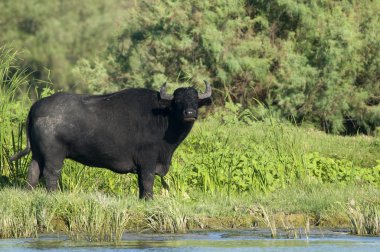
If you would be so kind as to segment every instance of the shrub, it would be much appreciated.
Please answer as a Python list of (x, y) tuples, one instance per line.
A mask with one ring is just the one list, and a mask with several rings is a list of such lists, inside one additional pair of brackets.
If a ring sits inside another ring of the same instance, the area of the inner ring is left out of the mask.
[(204, 79), (212, 81), (215, 88), (219, 91), (215, 98), (217, 104), (223, 103), (226, 97), (246, 107), (256, 105), (256, 100), (270, 106), (284, 118), (294, 120), (298, 123), (305, 121), (311, 122), (327, 132), (353, 134), (359, 132), (372, 133), (380, 123), (379, 108), (380, 85), (378, 78), (380, 42), (378, 25), (380, 6), (376, 1), (354, 2), (345, 1), (332, 3), (328, 1), (301, 3), (294, 0), (263, 1), (259, 0), (235, 1), (179, 1), (165, 0), (153, 4), (145, 2), (127, 12), (129, 22), (125, 23), (118, 37), (110, 46), (109, 55), (114, 60), (113, 69), (110, 74), (120, 87), (138, 86), (157, 89), (165, 81), (183, 84), (188, 82), (199, 83)]

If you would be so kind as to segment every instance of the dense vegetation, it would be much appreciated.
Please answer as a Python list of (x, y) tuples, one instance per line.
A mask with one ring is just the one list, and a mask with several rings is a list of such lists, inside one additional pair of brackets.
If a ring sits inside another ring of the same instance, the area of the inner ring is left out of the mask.
[(93, 58), (104, 51), (110, 38), (114, 35), (115, 31), (123, 20), (121, 13), (132, 5), (132, 1), (112, 0), (87, 0), (79, 1), (73, 0), (61, 1), (39, 0), (26, 1), (20, 0), (6, 0), (0, 2), (0, 45), (7, 45), (20, 51), (20, 56), (23, 60), (23, 64), (30, 74), (31, 85), (38, 85), (34, 80), (54, 81), (56, 89), (84, 91), (88, 90), (88, 86), (80, 86), (84, 83), (77, 82), (73, 66), (78, 60), (88, 57)]
[(144, 3), (138, 8), (132, 9), (130, 21), (124, 25), (121, 33), (111, 49), (111, 54), (115, 59), (117, 68), (116, 77), (127, 85), (145, 86), (157, 88), (164, 80), (183, 82), (189, 80), (198, 82), (203, 79), (209, 79), (221, 92), (222, 96), (248, 106), (255, 104), (256, 99), (271, 107), (282, 117), (291, 119), (297, 122), (309, 121), (329, 132), (371, 132), (380, 122), (379, 104), (380, 98), (380, 40), (379, 36), (380, 6), (379, 1), (316, 1), (304, 2), (293, 0), (261, 1), (175, 1), (165, 0), (153, 5)]
[(228, 99), (256, 111), (257, 101), (271, 107), (277, 117), (289, 119), (297, 123), (309, 122), (328, 132), (339, 133), (373, 133), (380, 122), (380, 36), (380, 5), (379, 1), (336, 1), (330, 0), (316, 1), (278, 0), (273, 1), (251, 0), (197, 1), (117, 1), (46, 1), (3, 1), (0, 5), (0, 15), (4, 21), (0, 22), (1, 42), (8, 42), (18, 49), (24, 51), (25, 64), (34, 71), (33, 75), (46, 80), (50, 77), (57, 87), (66, 90), (78, 90), (99, 93), (132, 86), (158, 87), (165, 81), (182, 85), (189, 83), (199, 83), (204, 79), (211, 81), (216, 89), (215, 103), (221, 105)]

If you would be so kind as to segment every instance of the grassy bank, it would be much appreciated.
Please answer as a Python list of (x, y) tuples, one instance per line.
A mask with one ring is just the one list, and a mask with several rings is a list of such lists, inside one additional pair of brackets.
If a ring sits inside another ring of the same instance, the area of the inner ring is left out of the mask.
[(351, 228), (353, 233), (357, 232), (379, 234), (379, 227), (375, 224), (379, 222), (380, 200), (380, 190), (368, 187), (359, 187), (313, 186), (306, 188), (294, 188), (275, 192), (269, 195), (247, 195), (243, 197), (226, 197), (226, 195), (207, 195), (194, 193), (186, 197), (157, 195), (155, 200), (146, 202), (138, 200), (135, 196), (117, 197), (99, 193), (74, 193), (66, 192), (62, 193), (48, 194), (43, 190), (36, 190), (32, 192), (17, 189), (5, 188), (0, 193), (0, 234), (1, 238), (16, 237), (32, 237), (45, 232), (63, 233), (74, 239), (84, 239), (90, 241), (118, 241), (124, 231), (131, 232), (184, 232), (197, 230), (244, 229), (253, 229), (259, 227), (270, 228), (274, 237), (286, 237), (293, 238), (308, 235), (310, 228), (338, 227)]

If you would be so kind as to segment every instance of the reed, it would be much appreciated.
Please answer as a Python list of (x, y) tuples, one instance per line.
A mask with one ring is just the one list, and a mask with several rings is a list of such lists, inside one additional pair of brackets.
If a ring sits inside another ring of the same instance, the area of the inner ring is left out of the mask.
[[(0, 192), (0, 238), (35, 237), (42, 233), (63, 233), (74, 240), (118, 242), (126, 232), (146, 232), (179, 233), (203, 229), (218, 230), (236, 228), (250, 229), (260, 227), (269, 229), (272, 237), (297, 238), (307, 236), (311, 229), (317, 225), (324, 227), (348, 227), (354, 223), (353, 233), (363, 235), (379, 235), (378, 216), (380, 203), (372, 200), (372, 204), (356, 203), (369, 198), (369, 191), (375, 198), (379, 195), (380, 191), (374, 189), (336, 188), (337, 194), (330, 194), (331, 189), (323, 189), (316, 187), (313, 192), (304, 191), (303, 195), (294, 196), (298, 190), (291, 191), (286, 194), (278, 192), (267, 195), (256, 195), (227, 198), (225, 194), (204, 195), (200, 192), (190, 194), (188, 198), (176, 196), (156, 196), (155, 200), (146, 202), (138, 200), (134, 195), (120, 197), (97, 192), (88, 193), (84, 192), (66, 192), (48, 193), (43, 189), (37, 189), (33, 191), (27, 191), (14, 188), (3, 188)], [(326, 202), (322, 206), (309, 204), (319, 198)], [(355, 204), (347, 205), (338, 202), (345, 202), (349, 198), (354, 199)], [(342, 216), (342, 205), (348, 207), (346, 214)]]
[(262, 204), (259, 204), (255, 205), (250, 209), (253, 214), (259, 221), (263, 223), (265, 227), (269, 228), (271, 235), (272, 238), (276, 238), (277, 236), (277, 230), (276, 221), (273, 212), (266, 207), (265, 208)]
[(0, 206), (0, 210), (2, 214), (0, 216), (0, 233), (1, 237), (6, 238), (12, 237), (16, 238), (34, 236), (38, 233), (38, 223), (35, 214), (35, 208), (33, 207), (33, 203), (30, 198), (24, 197), (23, 193), (12, 194), (12, 197), (6, 197), (2, 198), (2, 202)]
[(179, 208), (179, 206), (176, 201), (169, 199), (159, 204), (154, 204), (153, 206), (149, 206), (146, 210), (145, 217), (148, 229), (156, 232), (160, 232), (181, 233), (185, 233), (189, 228), (190, 218), (184, 210)]
[(351, 223), (351, 232), (356, 235), (367, 235), (380, 236), (380, 206), (372, 202), (358, 202), (352, 199), (345, 206), (345, 210), (350, 219)]
[(58, 203), (61, 207), (60, 216), (64, 222), (67, 229), (66, 231), (71, 239), (78, 240), (84, 239), (88, 241), (111, 241), (115, 242), (120, 240), (124, 232), (130, 217), (130, 213), (124, 201), (117, 198), (113, 198), (100, 194), (94, 194), (88, 195), (82, 194), (80, 198), (75, 194), (71, 194), (67, 195), (59, 195), (60, 199)]
[(24, 91), (28, 89), (27, 84), (28, 75), (26, 74), (26, 70), (18, 67), (17, 64), (17, 52), (9, 47), (4, 46), (0, 48), (0, 126), (0, 172), (1, 180), (5, 180), (15, 184), (23, 181), (23, 176), (25, 173), (25, 160), (18, 161), (15, 165), (9, 163), (9, 158), (12, 153), (17, 152), (24, 144), (25, 146), (22, 122), (28, 112), (22, 110), (22, 105), (28, 103), (29, 101), (28, 95), (19, 95)]

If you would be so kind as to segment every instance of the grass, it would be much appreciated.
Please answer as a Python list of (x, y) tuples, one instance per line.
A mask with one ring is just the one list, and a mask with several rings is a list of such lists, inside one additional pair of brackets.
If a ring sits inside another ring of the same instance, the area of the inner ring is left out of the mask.
[(380, 236), (380, 205), (372, 202), (366, 202), (358, 203), (354, 200), (352, 200), (346, 204), (345, 209), (351, 221), (352, 227), (352, 233), (358, 235), (375, 235)]
[[(170, 232), (174, 233), (208, 229), (212, 230), (231, 229), (250, 229), (260, 227), (270, 228), (273, 237), (286, 237), (296, 238), (306, 234), (312, 227), (351, 227), (354, 234), (359, 224), (353, 224), (353, 219), (360, 219), (365, 227), (369, 227), (376, 232), (357, 233), (377, 235), (379, 230), (378, 215), (380, 190), (372, 188), (344, 187), (336, 188), (315, 186), (309, 190), (297, 189), (290, 189), (273, 193), (269, 195), (255, 195), (229, 198), (224, 195), (216, 195), (212, 196), (199, 193), (192, 194), (187, 198), (176, 196), (170, 197), (162, 195), (157, 195), (155, 201), (140, 201), (133, 195), (122, 197), (112, 196), (100, 193), (79, 193), (61, 192), (49, 194), (44, 190), (27, 191), (11, 188), (4, 188), (0, 193), (0, 238), (37, 237), (40, 233), (53, 232), (63, 233), (75, 240), (100, 241), (119, 241), (124, 231), (131, 232)], [(361, 206), (369, 206), (365, 211), (352, 206), (352, 201)], [(353, 211), (357, 214), (364, 213), (359, 217), (353, 217)], [(368, 192), (373, 193), (373, 197), (369, 196)], [(319, 204), (309, 204), (315, 201)], [(371, 209), (376, 209), (374, 213)]]
[(30, 101), (27, 95), (22, 95), (16, 101), (15, 97), (19, 94), (22, 89), (26, 89), (27, 83), (27, 75), (25, 70), (18, 68), (16, 64), (17, 58), (17, 52), (11, 49), (4, 47), (0, 47), (0, 181), (5, 180), (10, 180), (16, 184), (21, 174), (18, 173), (19, 169), (14, 169), (9, 163), (6, 157), (12, 152), (17, 150), (24, 137), (20, 133), (15, 136), (14, 132), (22, 132), (21, 122), (25, 120), (27, 112), (22, 110), (23, 105), (28, 104)]
[[(380, 147), (378, 138), (362, 136), (348, 138), (323, 134), (315, 131), (296, 127), (275, 121), (257, 121), (249, 125), (243, 123), (239, 121), (230, 123), (223, 122), (218, 115), (214, 115), (196, 126), (192, 133), (179, 148), (174, 157), (169, 181), (176, 190), (189, 191), (195, 186), (206, 193), (224, 192), (228, 194), (232, 192), (247, 193), (255, 193), (259, 191), (265, 193), (271, 192), (300, 184), (328, 183), (347, 184), (351, 183), (380, 185)], [(372, 154), (365, 162), (361, 161), (363, 152)], [(330, 149), (334, 147), (336, 152), (330, 154)], [(357, 151), (353, 150), (351, 146), (357, 146)], [(321, 146), (328, 146), (325, 150)], [(226, 110), (224, 114), (229, 114)]]

